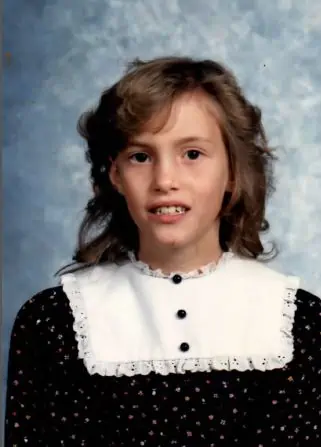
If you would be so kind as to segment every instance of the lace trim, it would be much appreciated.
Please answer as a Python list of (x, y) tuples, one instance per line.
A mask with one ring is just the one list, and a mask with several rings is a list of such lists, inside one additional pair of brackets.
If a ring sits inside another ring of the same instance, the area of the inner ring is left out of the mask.
[(229, 251), (223, 252), (221, 256), (217, 262), (212, 262), (189, 272), (183, 272), (177, 271), (169, 274), (165, 274), (161, 269), (153, 269), (147, 264), (137, 259), (133, 251), (128, 252), (128, 256), (133, 265), (143, 272), (145, 274), (156, 277), (163, 278), (170, 278), (177, 274), (178, 274), (184, 279), (201, 277), (209, 274), (213, 272), (219, 268), (223, 265), (234, 256), (234, 254), (231, 249)]
[(281, 329), (282, 339), (283, 357), (280, 358), (284, 360), (284, 364), (281, 364), (281, 368), (282, 367), (293, 359), (294, 351), (293, 329), (295, 318), (295, 313), (297, 308), (296, 301), (296, 294), (299, 287), (300, 278), (294, 276), (287, 276), (286, 280), (287, 282), (285, 293), (283, 301), (283, 307), (282, 318), (283, 325)]
[(212, 370), (224, 370), (228, 371), (235, 370), (241, 371), (250, 370), (258, 370), (263, 371), (278, 368), (282, 368), (293, 359), (294, 345), (292, 333), (293, 329), (295, 312), (297, 307), (295, 303), (296, 293), (299, 286), (299, 277), (290, 276), (286, 278), (287, 283), (283, 300), (283, 325), (281, 329), (282, 337), (282, 348), (280, 354), (274, 357), (265, 357), (256, 355), (250, 358), (246, 357), (220, 356), (213, 358), (200, 358), (149, 360), (144, 361), (118, 362), (100, 362), (95, 359), (89, 338), (88, 319), (85, 312), (84, 301), (79, 290), (76, 278), (73, 274), (66, 274), (61, 277), (63, 289), (69, 299), (74, 318), (74, 323), (73, 328), (75, 332), (75, 337), (78, 344), (78, 358), (83, 359), (86, 367), (90, 375), (97, 373), (102, 376), (123, 376), (146, 375), (152, 372), (163, 375), (167, 375), (171, 373), (202, 372), (209, 372)]

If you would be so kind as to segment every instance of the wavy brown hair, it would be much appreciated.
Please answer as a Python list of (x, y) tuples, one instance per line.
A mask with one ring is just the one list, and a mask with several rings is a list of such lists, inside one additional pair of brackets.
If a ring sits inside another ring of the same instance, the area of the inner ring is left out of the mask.
[(237, 254), (250, 258), (270, 259), (278, 251), (273, 242), (271, 251), (265, 253), (260, 238), (260, 232), (267, 231), (270, 226), (265, 217), (266, 201), (269, 195), (274, 192), (273, 161), (277, 159), (273, 149), (269, 147), (262, 122), (260, 108), (250, 103), (245, 96), (234, 75), (225, 65), (212, 60), (199, 60), (188, 57), (177, 57), (171, 56), (144, 61), (136, 59), (128, 65), (126, 72), (120, 80), (102, 93), (97, 107), (82, 114), (78, 122), (78, 131), (86, 142), (86, 159), (90, 165), (94, 195), (87, 203), (85, 216), (79, 229), (78, 242), (73, 258), (74, 263), (68, 264), (65, 268), (79, 263), (83, 265), (68, 270), (73, 271), (84, 266), (106, 262), (118, 262), (126, 259), (129, 249), (137, 252), (139, 243), (138, 230), (128, 210), (125, 199), (112, 185), (108, 175), (111, 163), (126, 146), (130, 137), (137, 135), (153, 117), (160, 112), (169, 112), (174, 101), (185, 93), (201, 90), (211, 97), (220, 112), (220, 127), (228, 155), (234, 185), (232, 191), (225, 194), (220, 215), (220, 246), (225, 251), (231, 249)]

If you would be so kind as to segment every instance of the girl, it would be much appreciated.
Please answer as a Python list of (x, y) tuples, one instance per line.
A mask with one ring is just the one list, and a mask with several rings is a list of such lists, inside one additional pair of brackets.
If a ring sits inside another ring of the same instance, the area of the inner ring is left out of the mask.
[(276, 255), (276, 248), (265, 254), (259, 235), (270, 227), (264, 216), (267, 197), (273, 189), (272, 163), (276, 158), (265, 137), (260, 110), (247, 100), (232, 73), (218, 62), (181, 57), (167, 57), (144, 62), (136, 59), (117, 83), (103, 93), (98, 106), (81, 117), (78, 128), (88, 145), (87, 155), (95, 195), (88, 202), (73, 263), (61, 276), (61, 285), (40, 292), (27, 301), (18, 313), (12, 332), (9, 359), (6, 416), (6, 446), (13, 446), (198, 446), (314, 446), (320, 442), (321, 379), (320, 345), (320, 300), (299, 287), (299, 278), (282, 274), (265, 265), (264, 261)]

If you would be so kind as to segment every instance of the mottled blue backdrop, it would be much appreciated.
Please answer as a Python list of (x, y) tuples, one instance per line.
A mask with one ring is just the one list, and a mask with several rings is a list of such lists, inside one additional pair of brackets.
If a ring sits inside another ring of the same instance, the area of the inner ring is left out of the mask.
[(302, 276), (302, 287), (320, 296), (321, 292), (321, 125), (321, 13), (320, 2), (313, 0), (232, 0), (29, 0), (6, 0), (4, 7), (5, 18), (4, 53), (5, 66), (4, 79), (4, 293), (3, 360), (5, 385), (9, 337), (14, 317), (22, 303), (39, 290), (56, 284), (53, 274), (61, 265), (70, 261), (83, 208), (89, 196), (88, 168), (84, 160), (84, 146), (77, 135), (75, 128), (79, 114), (95, 102), (101, 90), (121, 76), (126, 63), (134, 57), (149, 58), (166, 54), (188, 55), (217, 59), (226, 63), (235, 71), (250, 98), (262, 107), (265, 124), (272, 143), (281, 147), (276, 171), (278, 189), (268, 205), (267, 215), (273, 227), (264, 240), (274, 237), (283, 252), (271, 265), (288, 273)]

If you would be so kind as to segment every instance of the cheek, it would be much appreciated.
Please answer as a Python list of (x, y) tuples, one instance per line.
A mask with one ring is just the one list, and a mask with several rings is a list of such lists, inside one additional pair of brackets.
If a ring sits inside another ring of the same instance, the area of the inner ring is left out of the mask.
[(124, 184), (124, 196), (127, 203), (127, 206), (131, 215), (134, 219), (134, 220), (138, 220), (137, 219), (141, 213), (144, 206), (143, 190), (141, 189), (137, 183), (135, 184)]
[(225, 191), (226, 186), (225, 185), (225, 178), (221, 178), (216, 180), (217, 181), (212, 181), (201, 184), (199, 182), (196, 206), (201, 207), (203, 212), (206, 213), (210, 212), (210, 210), (217, 212), (221, 206), (223, 199)]
[(226, 188), (227, 183), (225, 175), (217, 175), (212, 177), (205, 180), (205, 179), (199, 181), (197, 186), (200, 195), (207, 199), (210, 197), (219, 199), (220, 196), (223, 195)]

